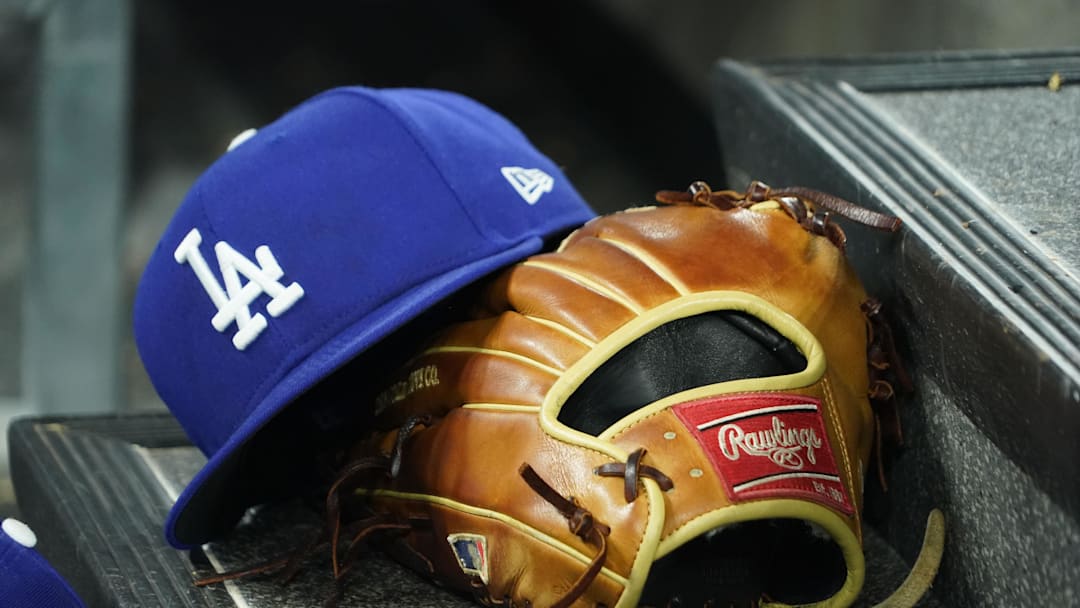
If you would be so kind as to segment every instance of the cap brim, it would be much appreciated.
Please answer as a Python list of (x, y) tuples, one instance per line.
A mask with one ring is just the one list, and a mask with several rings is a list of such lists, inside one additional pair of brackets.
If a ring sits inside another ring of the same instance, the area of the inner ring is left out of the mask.
[(280, 381), (189, 483), (173, 505), (165, 524), (165, 537), (176, 548), (189, 549), (218, 538), (234, 526), (246, 509), (254, 504), (248, 488), (231, 483), (246, 465), (242, 450), (257, 432), (308, 389), (335, 370), (432, 306), (474, 281), (539, 251), (543, 246), (542, 238), (534, 236), (513, 247), (438, 276), (390, 300), (350, 326), (302, 361)]

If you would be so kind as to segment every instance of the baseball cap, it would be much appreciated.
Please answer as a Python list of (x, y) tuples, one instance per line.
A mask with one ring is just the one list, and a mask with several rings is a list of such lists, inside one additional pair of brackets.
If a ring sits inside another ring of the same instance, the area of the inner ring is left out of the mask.
[[(559, 237), (595, 215), (556, 164), (534, 147), (519, 129), (498, 113), (463, 95), (438, 90), (341, 87), (318, 94), (262, 128), (244, 133), (196, 182), (181, 203), (148, 262), (137, 289), (134, 308), (135, 339), (143, 364), (158, 394), (208, 461), (178, 496), (165, 524), (166, 539), (176, 548), (191, 548), (225, 534), (270, 489), (257, 486), (249, 472), (263, 466), (248, 448), (256, 435), (285, 410), (307, 407), (310, 401), (298, 399), (332, 373), (447, 297), (492, 272), (541, 250), (547, 240)], [(280, 451), (299, 450), (286, 435)], [(334, 420), (322, 402), (321, 420)], [(346, 401), (335, 408), (361, 408)]]
[(65, 580), (42, 555), (35, 550), (37, 539), (31, 528), (15, 518), (6, 518), (0, 524), (0, 606), (19, 608), (82, 608), (84, 604)]

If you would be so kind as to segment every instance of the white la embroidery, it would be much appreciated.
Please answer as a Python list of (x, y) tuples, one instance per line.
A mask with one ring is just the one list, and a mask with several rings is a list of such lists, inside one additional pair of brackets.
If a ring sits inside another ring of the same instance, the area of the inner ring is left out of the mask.
[(501, 167), (501, 173), (527, 203), (531, 205), (535, 204), (543, 194), (552, 191), (554, 183), (554, 179), (543, 171), (536, 168), (531, 169), (515, 166)]
[[(231, 340), (235, 348), (243, 352), (267, 326), (267, 319), (260, 313), (251, 314), (249, 307), (263, 292), (271, 297), (266, 309), (272, 317), (278, 317), (292, 307), (305, 294), (303, 289), (296, 281), (286, 287), (278, 281), (284, 273), (267, 245), (256, 248), (255, 255), (258, 266), (223, 241), (219, 241), (214, 247), (220, 271), (225, 283), (223, 288), (217, 281), (200, 251), (201, 235), (197, 228), (193, 228), (176, 248), (174, 258), (180, 264), (188, 263), (218, 311), (210, 320), (217, 332), (224, 332), (234, 321), (238, 329)], [(249, 281), (241, 286), (239, 275), (243, 275)]]

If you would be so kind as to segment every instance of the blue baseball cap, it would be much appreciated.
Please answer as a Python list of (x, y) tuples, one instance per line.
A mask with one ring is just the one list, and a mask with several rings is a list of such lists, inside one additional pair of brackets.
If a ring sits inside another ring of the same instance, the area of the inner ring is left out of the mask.
[[(470, 98), (438, 90), (344, 87), (318, 94), (263, 128), (246, 132), (198, 179), (177, 210), (144, 270), (134, 301), (134, 332), (139, 353), (156, 391), (208, 461), (178, 497), (165, 523), (165, 538), (176, 548), (191, 548), (226, 534), (246, 510), (271, 491), (251, 473), (266, 465), (248, 449), (256, 435), (284, 411), (309, 407), (300, 397), (344, 365), (444, 299), (494, 271), (526, 257), (595, 215), (559, 168), (505, 118)], [(278, 452), (294, 450), (285, 433)], [(363, 407), (354, 401), (334, 407)]]
[(35, 550), (37, 539), (30, 527), (15, 518), (8, 518), (0, 522), (0, 606), (16, 608), (83, 608), (84, 604), (65, 580), (42, 555)]

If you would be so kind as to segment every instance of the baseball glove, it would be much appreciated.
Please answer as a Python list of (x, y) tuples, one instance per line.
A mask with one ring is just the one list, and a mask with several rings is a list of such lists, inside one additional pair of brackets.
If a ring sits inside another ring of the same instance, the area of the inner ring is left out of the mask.
[(844, 255), (845, 233), (830, 219), (834, 213), (883, 229), (896, 230), (900, 221), (806, 189), (772, 190), (756, 181), (745, 193), (712, 191), (699, 181), (686, 192), (658, 192), (659, 206), (632, 209), (595, 219), (574, 232), (553, 252), (533, 256), (501, 273), (484, 289), (472, 320), (449, 327), (411, 359), (376, 400), (376, 431), (353, 447), (348, 465), (327, 495), (327, 514), (335, 577), (341, 580), (351, 555), (370, 540), (449, 588), (471, 593), (486, 606), (847, 606), (858, 596), (865, 577), (860, 528), (864, 478), (880, 457), (875, 447), (899, 437), (891, 406), (893, 385), (906, 383), (876, 302), (868, 297)]

